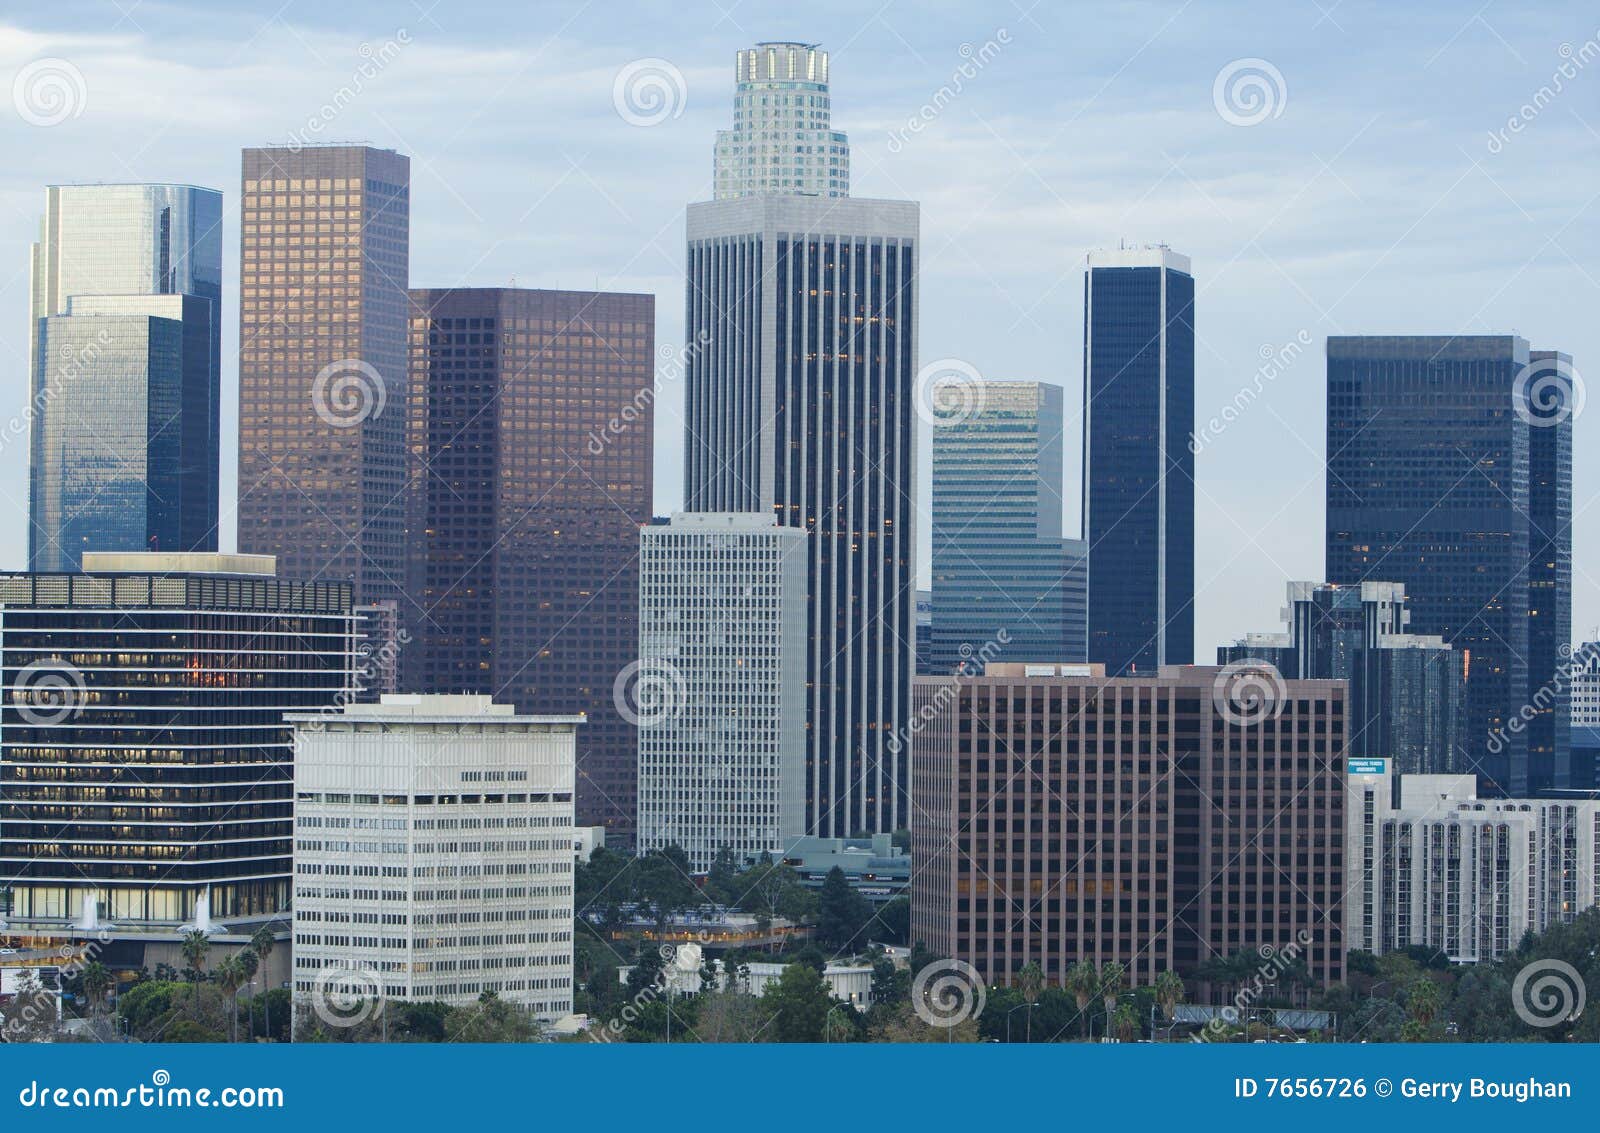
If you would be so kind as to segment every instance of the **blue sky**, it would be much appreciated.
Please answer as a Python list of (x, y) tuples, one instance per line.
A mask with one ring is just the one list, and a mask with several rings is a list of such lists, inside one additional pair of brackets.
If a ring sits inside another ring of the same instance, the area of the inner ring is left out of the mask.
[[(1322, 576), (1323, 337), (1343, 333), (1518, 333), (1600, 372), (1600, 14), (1590, 4), (1372, 4), (1303, 0), (1250, 4), (868, 3), (485, 3), (480, 0), (183, 5), (145, 0), (68, 0), (0, 13), (0, 95), (40, 60), (66, 60), (72, 115), (41, 126), (0, 98), (0, 360), (17, 410), (26, 402), (27, 257), (47, 182), (181, 180), (224, 189), (227, 206), (224, 501), (233, 497), (238, 149), (290, 138), (366, 70), (320, 138), (396, 147), (413, 157), (412, 285), (522, 285), (645, 290), (658, 296), (659, 343), (682, 341), (683, 205), (709, 196), (713, 132), (730, 121), (733, 52), (760, 39), (807, 39), (831, 49), (835, 124), (852, 136), (854, 194), (923, 202), (922, 359), (961, 358), (987, 377), (1046, 379), (1080, 397), (1083, 251), (1119, 241), (1164, 241), (1192, 257), (1198, 286), (1197, 415), (1204, 421), (1251, 383), (1265, 355), (1297, 340), (1311, 343), (1197, 459), (1197, 647), (1202, 661), (1219, 640), (1275, 627), (1286, 579)], [(1586, 637), (1600, 618), (1594, 443), (1600, 408), (1576, 418), (1574, 633)], [(675, 114), (648, 128), (628, 123), (612, 104), (618, 71), (646, 57), (666, 60), (683, 79)], [(26, 547), (26, 444), (0, 445), (0, 567), (22, 566)], [(681, 389), (667, 386), (657, 422), (657, 511), (679, 503)], [(1266, 117), (1260, 122), (1213, 87), (1236, 60), (1265, 60)], [(934, 94), (990, 41), (998, 46), (952, 100)], [(1067, 526), (1077, 528), (1076, 422), (1068, 424)], [(895, 143), (894, 131), (931, 103), (944, 104), (921, 131)], [(1521, 132), (1490, 140), (1525, 105), (1536, 108)]]

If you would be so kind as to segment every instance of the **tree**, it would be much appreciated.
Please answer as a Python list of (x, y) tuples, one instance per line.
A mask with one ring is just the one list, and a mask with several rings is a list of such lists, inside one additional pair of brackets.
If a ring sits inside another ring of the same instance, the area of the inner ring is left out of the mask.
[(769, 984), (763, 993), (762, 1002), (771, 1017), (771, 1031), (778, 1042), (817, 1042), (822, 1041), (824, 1022), (834, 1002), (820, 973), (810, 966), (796, 963), (787, 965), (779, 979)]
[(1025, 1013), (1027, 1024), (1025, 1041), (1031, 1043), (1033, 1009), (1037, 1003), (1045, 984), (1044, 972), (1037, 962), (1030, 961), (1018, 971), (1017, 986), (1023, 1000), (1027, 1005)]
[(1115, 1011), (1126, 971), (1125, 965), (1117, 961), (1111, 961), (1103, 966), (1100, 973), (1101, 979), (1100, 994), (1104, 1002), (1108, 1024)]
[(1128, 1042), (1137, 1036), (1140, 1030), (1141, 1022), (1138, 1010), (1130, 1004), (1124, 1002), (1111, 1013), (1108, 1025), (1119, 1042)]
[(113, 986), (114, 981), (108, 969), (97, 960), (85, 965), (81, 975), (81, 983), (84, 994), (89, 1003), (91, 1023), (98, 1023), (108, 990)]
[[(259, 960), (259, 967), (264, 983), (268, 980), (268, 963), (275, 945), (274, 933), (270, 925), (262, 924), (252, 936), (250, 946)], [(264, 1030), (269, 1036), (272, 1032), (270, 1014), (265, 1014), (264, 1019)], [(263, 1012), (270, 1012), (270, 1000), (264, 997), (262, 1002)], [(251, 1015), (253, 1020), (254, 1005), (252, 997)]]
[(714, 991), (702, 997), (695, 1031), (702, 1043), (749, 1043), (767, 1041), (769, 1017), (764, 1009), (762, 1000), (737, 990)]
[(235, 1041), (237, 1036), (237, 992), (245, 981), (244, 967), (237, 955), (225, 958), (216, 968), (215, 977), (228, 1006), (229, 1032), (229, 1042)]
[(1184, 999), (1185, 989), (1183, 980), (1175, 971), (1168, 969), (1158, 973), (1153, 986), (1156, 1000), (1160, 1007), (1164, 1017), (1170, 1021), (1174, 1019), (1175, 1006)]
[(1100, 974), (1088, 959), (1080, 959), (1068, 971), (1065, 981), (1065, 987), (1073, 996), (1076, 1001), (1081, 1034), (1085, 1032), (1088, 1019), (1087, 1011), (1091, 1001), (1098, 994), (1101, 984)]
[(180, 947), (187, 968), (194, 974), (195, 1010), (197, 1016), (199, 1009), (199, 986), (203, 976), (206, 957), (210, 947), (210, 942), (206, 935), (197, 929), (191, 929), (183, 938)]
[(1405, 1007), (1408, 1019), (1401, 1034), (1405, 1041), (1427, 1041), (1432, 1034), (1434, 1021), (1440, 1010), (1442, 999), (1440, 986), (1432, 979), (1425, 976), (1417, 979), (1407, 989)]
[(56, 1035), (58, 1020), (58, 1001), (56, 993), (43, 988), (35, 972), (27, 970), (20, 979), (15, 993), (8, 1002), (0, 1002), (0, 1040), (10, 1043), (50, 1042)]
[(910, 898), (903, 893), (886, 902), (875, 911), (868, 934), (891, 944), (906, 945), (910, 938)]
[(851, 886), (842, 869), (835, 865), (827, 874), (819, 895), (817, 934), (823, 943), (842, 951), (853, 949), (872, 915), (870, 903)]

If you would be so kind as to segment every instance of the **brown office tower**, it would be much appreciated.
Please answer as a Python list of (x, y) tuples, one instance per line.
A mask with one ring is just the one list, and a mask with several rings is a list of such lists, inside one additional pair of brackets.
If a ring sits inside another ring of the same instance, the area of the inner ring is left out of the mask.
[(487, 693), (525, 713), (587, 714), (578, 734), (578, 823), (607, 826), (610, 842), (632, 845), (638, 760), (635, 727), (620, 714), (613, 688), (638, 657), (639, 530), (651, 517), (654, 376), (654, 299), (653, 295), (485, 288), (413, 290), (410, 339), (413, 394), (409, 436), (415, 489), (410, 502), (410, 632), (414, 638), (401, 653), (403, 684), (412, 691)]
[(242, 197), (238, 547), (241, 552), (274, 554), (282, 578), (353, 583), (357, 605), (404, 601), (405, 418), (408, 396), (406, 341), (409, 228), (409, 159), (399, 153), (360, 146), (251, 148), (244, 151)]
[(938, 954), (968, 962), (990, 983), (1010, 983), (1024, 964), (1038, 962), (1053, 985), (1079, 960), (1123, 963), (1132, 986), (1149, 986), (1162, 969), (1192, 976), (1206, 961), (1247, 951), (1284, 966), (1299, 958), (1319, 985), (1342, 979), (1345, 949), (1342, 930), (1345, 684), (1337, 681), (1289, 680), (1249, 668), (1162, 667), (1157, 677), (1107, 679), (1101, 665), (992, 664), (977, 678), (921, 677), (915, 683), (917, 732), (912, 738), (913, 938)]

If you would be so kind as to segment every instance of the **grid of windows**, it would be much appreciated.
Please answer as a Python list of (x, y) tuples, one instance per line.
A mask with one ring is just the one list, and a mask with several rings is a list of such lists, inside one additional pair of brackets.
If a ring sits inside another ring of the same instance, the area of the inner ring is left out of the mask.
[(828, 53), (813, 45), (769, 42), (739, 52), (736, 62), (736, 87), (733, 129), (718, 131), (715, 152), (715, 198), (720, 200), (765, 193), (784, 193), (837, 198), (849, 196), (850, 152), (846, 134), (831, 129)]

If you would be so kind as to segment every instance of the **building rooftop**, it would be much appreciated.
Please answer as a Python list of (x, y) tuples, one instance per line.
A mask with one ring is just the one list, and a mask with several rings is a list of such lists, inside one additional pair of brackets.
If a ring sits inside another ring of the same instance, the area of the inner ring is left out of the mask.
[(312, 712), (287, 714), (284, 719), (291, 722), (321, 722), (325, 724), (353, 723), (363, 721), (430, 722), (466, 722), (489, 719), (495, 722), (580, 725), (586, 722), (586, 715), (579, 714), (519, 715), (511, 704), (495, 703), (491, 696), (479, 694), (384, 694), (378, 703), (347, 703), (340, 713)]
[(196, 574), (226, 574), (276, 577), (276, 557), (271, 555), (204, 552), (102, 552), (84, 552), (82, 559), (83, 573)]

